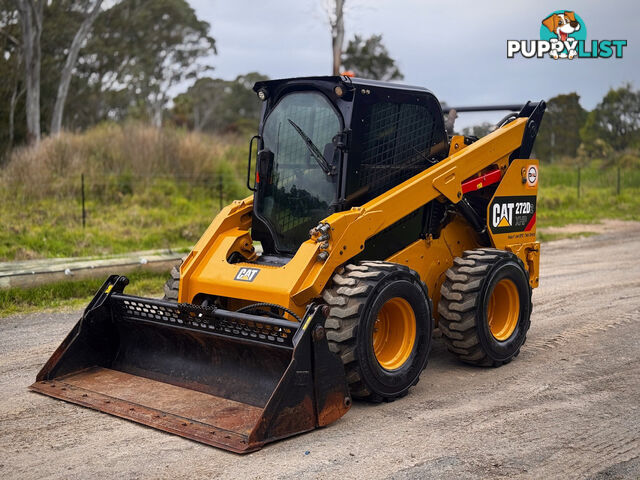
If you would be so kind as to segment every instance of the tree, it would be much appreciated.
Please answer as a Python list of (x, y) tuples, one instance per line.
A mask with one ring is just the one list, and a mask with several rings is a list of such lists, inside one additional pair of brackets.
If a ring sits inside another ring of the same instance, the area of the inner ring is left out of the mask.
[(404, 78), (393, 59), (389, 55), (388, 51), (382, 42), (382, 35), (373, 35), (366, 39), (356, 34), (348, 45), (342, 59), (342, 63), (345, 69), (353, 71), (356, 76), (380, 80), (400, 80)]
[(130, 115), (152, 120), (159, 125), (169, 102), (174, 86), (211, 68), (205, 63), (208, 56), (215, 53), (215, 43), (208, 33), (210, 25), (199, 20), (186, 0), (4, 0), (0, 0), (0, 79), (0, 154), (14, 143), (37, 140), (43, 132), (57, 133), (62, 128), (81, 129), (106, 119), (118, 121)]
[(102, 0), (94, 0), (86, 2), (83, 20), (75, 34), (70, 46), (64, 65), (62, 69), (54, 107), (51, 120), (50, 134), (54, 135), (59, 133), (62, 123), (64, 108), (70, 85), (73, 71), (77, 61), (80, 50), (88, 35), (95, 20), (100, 12)]
[(638, 143), (640, 139), (640, 91), (634, 91), (629, 83), (617, 89), (610, 89), (603, 99), (588, 116), (585, 124), (580, 133), (582, 140), (588, 145), (598, 138), (608, 143), (615, 151), (619, 152)]
[(40, 122), (40, 72), (41, 50), (40, 42), (42, 30), (44, 0), (16, 0), (21, 22), (23, 60), (25, 80), (26, 102), (27, 143), (38, 143), (41, 137)]
[(483, 122), (483, 123), (471, 127), (467, 127), (463, 128), (463, 135), (468, 136), (474, 136), (480, 138), (485, 136), (493, 131), (495, 127), (495, 125), (488, 122)]
[(225, 104), (226, 115), (224, 117), (227, 123), (226, 129), (239, 130), (243, 130), (248, 129), (252, 131), (257, 130), (262, 104), (253, 90), (255, 82), (268, 80), (268, 77), (257, 72), (251, 72), (246, 74), (238, 76), (231, 84), (231, 94)]
[(332, 50), (332, 75), (339, 75), (341, 70), (344, 38), (344, 5), (346, 0), (325, 0), (324, 9), (328, 19), (331, 32)]
[(198, 19), (194, 11), (185, 0), (125, 0), (106, 11), (99, 18), (94, 27), (94, 33), (89, 50), (101, 52), (102, 58), (91, 58), (99, 73), (92, 72), (93, 77), (100, 76), (101, 90), (126, 89), (132, 107), (141, 102), (153, 124), (161, 126), (163, 111), (169, 101), (171, 88), (213, 68), (201, 60), (216, 52), (214, 39), (209, 35), (209, 24)]
[(258, 124), (261, 107), (261, 103), (252, 89), (255, 82), (269, 79), (267, 77), (256, 72), (252, 72), (245, 75), (238, 76), (235, 80), (231, 81), (206, 77), (198, 79), (186, 92), (177, 96), (174, 100), (172, 115), (175, 122), (197, 130), (214, 131), (245, 130), (255, 130)]
[(544, 161), (554, 162), (561, 158), (574, 158), (581, 143), (580, 130), (586, 121), (587, 113), (579, 103), (580, 97), (576, 92), (566, 94), (561, 94), (550, 99), (547, 103), (547, 108), (541, 124), (535, 146), (537, 155)]
[[(15, 45), (14, 51), (10, 51), (5, 47), (5, 59), (14, 56), (14, 64), (24, 67), (23, 77), (19, 81), (15, 78), (9, 104), (8, 139), (6, 144), (9, 149), (13, 143), (15, 108), (24, 91), (27, 93), (26, 109), (27, 137), (28, 142), (38, 141), (42, 131), (41, 119), (47, 117), (46, 113), (50, 111), (50, 98), (56, 98), (49, 130), (56, 134), (61, 126), (64, 104), (68, 91), (73, 69), (81, 46), (89, 31), (91, 24), (99, 12), (99, 7), (103, 0), (85, 0), (85, 4), (69, 0), (46, 1), (19, 0), (16, 3), (20, 29), (21, 42), (12, 41)], [(83, 6), (86, 10), (85, 19), (76, 26), (73, 15)], [(59, 41), (61, 37), (65, 40), (70, 29), (77, 30), (72, 42)], [(51, 85), (54, 80), (58, 82), (57, 95), (43, 88)], [(7, 16), (13, 9), (3, 9), (2, 26), (8, 25)], [(59, 65), (50, 57), (53, 51), (53, 57), (66, 57), (65, 65)], [(56, 63), (55, 70), (46, 68), (52, 65), (52, 59)]]
[(638, 163), (640, 144), (640, 91), (634, 91), (629, 83), (617, 89), (610, 89), (601, 102), (588, 115), (580, 134), (583, 144), (581, 148), (583, 155), (589, 158), (602, 158), (604, 166), (616, 165), (621, 166), (627, 166)]
[[(10, 0), (0, 0), (0, 47), (1, 51), (0, 60), (0, 77), (5, 81), (0, 83), (0, 98), (9, 99), (8, 104), (0, 104), (0, 143), (3, 147), (2, 153), (8, 152), (12, 147), (16, 133), (16, 113), (18, 105), (25, 92), (22, 49), (20, 19), (15, 3)], [(4, 124), (6, 120), (6, 129)]]
[[(72, 62), (70, 58), (70, 48), (86, 19), (88, 9), (95, 5), (95, 0), (55, 0), (46, 2), (43, 19), (41, 71), (41, 111), (43, 132), (51, 133), (54, 117), (62, 113), (60, 128), (76, 129), (83, 128), (93, 122), (73, 123), (78, 111), (90, 110), (94, 105), (85, 93), (88, 89), (91, 81), (86, 71), (94, 66), (86, 46), (92, 35), (91, 28), (87, 35), (86, 40), (81, 44), (76, 61)], [(65, 80), (65, 71), (70, 73), (68, 92), (63, 104), (62, 98), (58, 95)], [(71, 69), (67, 68), (71, 63), (75, 63)], [(110, 0), (109, 4), (113, 5), (115, 0)], [(53, 124), (54, 135), (56, 128)]]
[(220, 79), (205, 77), (199, 79), (184, 93), (177, 96), (174, 100), (173, 116), (177, 123), (185, 124), (196, 131), (209, 130), (215, 130), (219, 128), (221, 120), (220, 115), (220, 108), (230, 93), (230, 82)]

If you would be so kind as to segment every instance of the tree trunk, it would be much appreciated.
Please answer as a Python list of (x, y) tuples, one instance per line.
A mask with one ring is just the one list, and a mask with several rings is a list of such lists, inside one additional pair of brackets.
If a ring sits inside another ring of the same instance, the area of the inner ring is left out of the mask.
[(163, 120), (163, 116), (162, 105), (160, 104), (155, 104), (152, 108), (153, 115), (152, 116), (152, 124), (155, 128), (159, 128), (158, 129), (162, 127)]
[(9, 129), (8, 136), (8, 143), (7, 147), (6, 152), (10, 152), (12, 150), (14, 137), (14, 130), (15, 106), (17, 102), (17, 82), (15, 82), (10, 101), (9, 119), (9, 123), (8, 128)]
[(343, 9), (345, 0), (335, 0), (335, 18), (330, 21), (331, 25), (333, 60), (333, 70), (332, 68), (333, 75), (339, 75), (342, 63), (342, 54), (344, 39), (344, 30)]
[(8, 141), (5, 153), (11, 152), (15, 136), (15, 111), (18, 100), (25, 92), (24, 88), (20, 89), (19, 90), (21, 78), (20, 72), (23, 68), (22, 61), (22, 46), (16, 38), (0, 29), (0, 32), (7, 37), (10, 42), (13, 43), (16, 49), (15, 53), (17, 60), (14, 66), (15, 70), (12, 71), (13, 83), (9, 105), (8, 126)]
[(12, 93), (10, 101), (9, 120), (9, 127), (7, 152), (11, 151), (13, 147), (14, 138), (15, 134), (15, 109), (18, 101), (20, 97), (24, 94), (25, 90), (18, 91), (18, 80), (16, 79)]
[(17, 4), (20, 12), (23, 44), (23, 53), (25, 73), (26, 105), (27, 142), (31, 144), (39, 142), (41, 137), (40, 126), (40, 76), (41, 54), (40, 41), (42, 29), (42, 21), (44, 0), (18, 0)]
[(152, 125), (156, 128), (161, 128), (163, 123), (163, 108), (166, 100), (164, 94), (157, 93), (149, 102), (147, 107)]
[(63, 68), (61, 74), (60, 82), (58, 86), (57, 94), (52, 116), (50, 130), (50, 134), (56, 135), (60, 132), (63, 118), (64, 107), (68, 93), (73, 71), (81, 48), (83, 43), (90, 31), (92, 26), (100, 11), (102, 0), (96, 0), (94, 5), (91, 10), (87, 7), (88, 12), (73, 39)]
[(200, 131), (201, 129), (200, 116), (200, 112), (198, 106), (194, 106), (193, 111), (193, 129), (196, 131)]

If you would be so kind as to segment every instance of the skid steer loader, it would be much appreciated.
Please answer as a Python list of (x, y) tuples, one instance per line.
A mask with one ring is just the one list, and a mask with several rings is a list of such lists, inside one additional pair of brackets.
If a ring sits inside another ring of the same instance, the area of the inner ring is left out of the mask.
[(510, 362), (519, 353), (530, 325), (532, 289), (538, 285), (539, 246), (535, 237), (538, 161), (528, 159), (545, 109), (545, 102), (527, 103), (484, 138), (446, 134), (441, 104), (427, 89), (340, 76), (299, 78), (258, 82), (254, 88), (263, 105), (259, 134), (250, 139), (247, 184), (253, 195), (223, 208), (168, 282), (163, 300), (125, 295), (126, 276), (109, 276), (71, 332), (40, 371), (32, 390), (238, 453), (257, 450), (266, 443), (333, 423), (349, 410), (353, 397), (379, 403), (405, 396), (426, 367), (434, 328), (439, 328), (448, 349), (465, 363), (494, 367)]

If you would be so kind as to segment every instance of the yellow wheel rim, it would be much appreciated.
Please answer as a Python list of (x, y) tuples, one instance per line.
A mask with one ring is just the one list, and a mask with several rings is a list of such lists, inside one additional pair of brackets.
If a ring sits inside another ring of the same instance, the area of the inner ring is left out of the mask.
[(515, 330), (518, 321), (520, 309), (520, 301), (517, 288), (514, 282), (509, 279), (501, 279), (495, 286), (489, 300), (487, 311), (487, 319), (491, 333), (498, 341), (503, 341), (509, 338)]
[(382, 367), (387, 370), (394, 370), (400, 368), (409, 358), (416, 340), (416, 321), (414, 312), (410, 305), (404, 298), (394, 297), (386, 302), (379, 311), (374, 325), (373, 340), (373, 348), (377, 360)]

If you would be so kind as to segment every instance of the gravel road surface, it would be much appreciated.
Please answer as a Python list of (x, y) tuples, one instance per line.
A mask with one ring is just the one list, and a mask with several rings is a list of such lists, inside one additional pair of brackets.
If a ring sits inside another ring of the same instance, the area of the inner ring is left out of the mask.
[(463, 479), (488, 478), (640, 478), (640, 224), (625, 224), (616, 231), (588, 238), (551, 242), (543, 245), (541, 285), (534, 293), (534, 312), (529, 337), (517, 360), (498, 369), (483, 369), (462, 365), (435, 338), (429, 365), (417, 385), (406, 398), (382, 406), (357, 403), (345, 417), (328, 427), (267, 446), (254, 454), (239, 456), (97, 412), (27, 391), (37, 372), (76, 321), (80, 313), (42, 313), (0, 319), (0, 478), (39, 478), (165, 478), (169, 479), (228, 478), (330, 478), (353, 479), (449, 477)]

